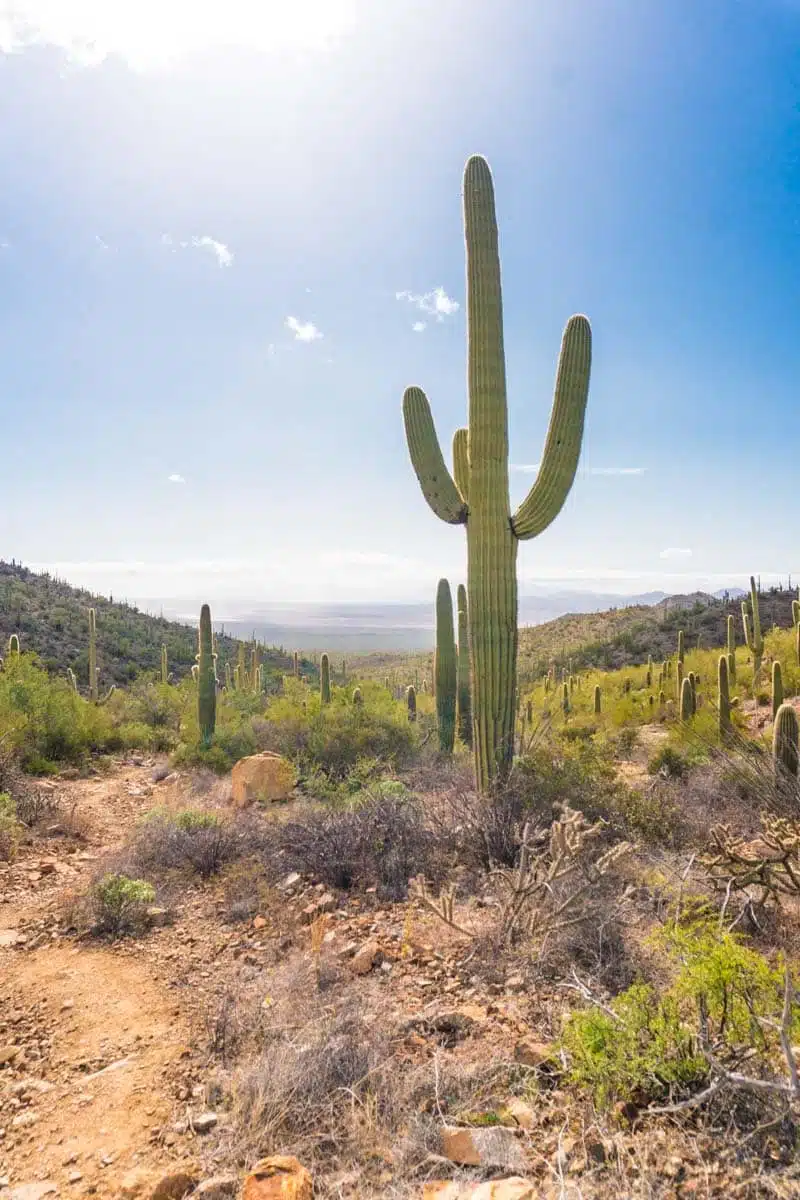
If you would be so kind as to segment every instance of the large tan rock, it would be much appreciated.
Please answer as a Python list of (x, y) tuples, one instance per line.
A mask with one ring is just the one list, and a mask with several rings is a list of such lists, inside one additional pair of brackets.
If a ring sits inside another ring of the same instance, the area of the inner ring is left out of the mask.
[(425, 1184), (423, 1190), (423, 1200), (537, 1200), (541, 1193), (537, 1185), (517, 1176), (481, 1183), (461, 1183), (450, 1181), (431, 1181)]
[(296, 1158), (289, 1156), (273, 1156), (259, 1162), (245, 1178), (242, 1191), (241, 1200), (312, 1200), (313, 1188), (313, 1180), (307, 1169), (302, 1166)]
[(505, 1127), (443, 1127), (440, 1134), (442, 1154), (452, 1162), (461, 1165), (520, 1171), (526, 1169), (527, 1164), (525, 1156), (513, 1130)]
[(270, 802), (286, 800), (291, 794), (296, 783), (296, 773), (291, 763), (281, 756), (272, 752), (266, 752), (244, 758), (235, 764), (231, 772), (234, 807), (243, 808), (255, 802)]

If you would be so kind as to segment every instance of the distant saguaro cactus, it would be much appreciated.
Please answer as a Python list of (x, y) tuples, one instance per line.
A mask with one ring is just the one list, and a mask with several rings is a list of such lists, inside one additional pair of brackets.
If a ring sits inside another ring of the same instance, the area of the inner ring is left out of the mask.
[(595, 714), (601, 714), (602, 709), (601, 689), (599, 685), (596, 685), (594, 691), (594, 710)]
[(773, 759), (776, 771), (788, 778), (796, 779), (798, 772), (798, 719), (794, 708), (790, 703), (785, 703), (780, 706), (775, 717), (773, 729)]
[(451, 590), (447, 579), (440, 579), (437, 587), (436, 604), (436, 642), (434, 664), (435, 694), (439, 743), (440, 751), (445, 754), (452, 754), (455, 740), (457, 677), (457, 667)]
[(565, 681), (562, 685), (562, 709), (566, 717), (570, 712), (570, 696), (568, 683)]
[(693, 716), (693, 692), (691, 682), (687, 675), (683, 680), (681, 685), (680, 700), (680, 720), (686, 722)]
[(215, 732), (216, 710), (216, 656), (213, 651), (213, 640), (210, 608), (208, 604), (203, 604), (201, 608), (199, 628), (199, 648), (197, 656), (198, 710), (198, 722), (202, 746), (207, 749), (211, 744)]
[(323, 653), (320, 662), (320, 700), (322, 705), (328, 705), (331, 699), (330, 682), (330, 667), (328, 653)]
[(753, 661), (753, 688), (755, 689), (758, 676), (760, 674), (764, 645), (761, 629), (759, 608), (758, 593), (754, 577), (750, 577), (751, 590), (750, 603), (752, 609), (748, 612), (747, 601), (742, 601), (742, 615), (744, 634), (746, 644), (751, 653)]
[(413, 685), (409, 685), (406, 692), (408, 716), (409, 722), (415, 722), (417, 718), (416, 691)]
[(736, 657), (735, 620), (732, 614), (727, 616), (727, 671), (730, 684), (736, 682)]
[(718, 662), (718, 699), (719, 729), (720, 737), (724, 739), (728, 737), (731, 731), (731, 709), (729, 683), (728, 655), (720, 654)]
[(459, 738), (467, 746), (472, 747), (473, 741), (469, 646), (468, 637), (468, 609), (467, 592), (464, 585), (460, 584), (457, 589), (458, 635), (457, 654), (458, 658), (457, 673), (458, 678), (457, 693), (457, 725)]
[(161, 680), (162, 684), (168, 684), (168, 657), (166, 644), (162, 644), (161, 653)]
[(784, 699), (784, 693), (782, 681), (782, 674), (780, 662), (776, 660), (772, 665), (772, 684), (771, 695), (772, 715), (774, 720), (780, 707), (783, 703)]
[(19, 655), (20, 651), (20, 641), (18, 633), (13, 633), (8, 637), (7, 652), (10, 655), (14, 654)]
[(473, 155), (466, 164), (463, 191), (467, 273), (469, 431), (459, 430), (454, 440), (454, 479), (446, 467), (425, 393), (417, 387), (407, 388), (402, 405), (410, 457), (424, 496), (434, 513), (446, 523), (466, 525), (474, 748), (477, 790), (487, 793), (493, 779), (508, 773), (514, 754), (518, 600), (516, 566), (518, 543), (542, 533), (558, 515), (573, 483), (581, 447), (590, 373), (591, 331), (585, 316), (573, 316), (567, 324), (562, 342), (551, 421), (538, 475), (526, 499), (513, 515), (508, 508), (508, 425), (498, 238), (492, 177), (485, 159)]

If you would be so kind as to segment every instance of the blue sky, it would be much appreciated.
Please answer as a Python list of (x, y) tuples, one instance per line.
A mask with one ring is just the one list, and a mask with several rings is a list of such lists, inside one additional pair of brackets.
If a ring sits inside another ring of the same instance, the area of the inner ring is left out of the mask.
[[(459, 186), (466, 156), (483, 152), (494, 171), (501, 234), (512, 464), (536, 465), (545, 434), (561, 328), (571, 312), (586, 311), (593, 324), (595, 354), (582, 465), (564, 512), (544, 535), (520, 548), (521, 587), (568, 584), (623, 592), (741, 582), (749, 572), (800, 574), (790, 503), (800, 442), (800, 0), (305, 0), (206, 0), (0, 0), (0, 346), (4, 442), (0, 556), (54, 566), (70, 579), (137, 598), (185, 595), (273, 600), (427, 599), (441, 574), (464, 574), (464, 533), (439, 523), (423, 502), (406, 453), (400, 409), (403, 388), (414, 382), (428, 391), (443, 444), (465, 419), (464, 268)], [(530, 469), (511, 472), (512, 497), (520, 499), (534, 477)]]

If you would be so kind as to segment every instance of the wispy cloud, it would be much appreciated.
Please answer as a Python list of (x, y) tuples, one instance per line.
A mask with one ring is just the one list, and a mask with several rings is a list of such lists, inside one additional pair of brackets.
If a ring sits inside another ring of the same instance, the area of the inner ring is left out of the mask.
[(659, 558), (669, 560), (680, 560), (687, 559), (692, 557), (692, 551), (690, 548), (668, 547), (660, 552)]
[(168, 476), (168, 482), (175, 484), (181, 485), (186, 483), (186, 479), (182, 475), (178, 473), (173, 473)]
[(227, 245), (207, 235), (195, 236), (188, 240), (175, 240), (170, 234), (164, 233), (160, 240), (162, 245), (169, 248), (173, 252), (177, 252), (178, 249), (197, 248), (207, 251), (214, 255), (220, 267), (230, 267), (233, 261), (234, 255)]
[(412, 330), (417, 333), (423, 332), (426, 328), (426, 322), (422, 321), (415, 321), (412, 326)]
[[(646, 467), (590, 467), (584, 469), (584, 474), (595, 476), (643, 476), (646, 471)], [(508, 465), (511, 472), (522, 473), (537, 473), (541, 464), (512, 464)]]
[[(406, 301), (425, 313), (435, 318), (436, 321), (441, 322), (448, 316), (452, 315), (459, 310), (459, 303), (448, 295), (443, 287), (439, 286), (427, 293), (419, 294), (406, 290), (396, 291), (395, 296), (398, 301)], [(416, 327), (422, 323), (418, 322), (413, 328), (418, 332), (422, 330)]]
[(104, 252), (110, 250), (109, 244), (99, 235), (95, 235), (95, 244), (98, 249)]
[(293, 333), (295, 340), (303, 342), (310, 342), (324, 338), (322, 332), (311, 322), (303, 322), (293, 316), (288, 316), (285, 321), (285, 325), (288, 330)]

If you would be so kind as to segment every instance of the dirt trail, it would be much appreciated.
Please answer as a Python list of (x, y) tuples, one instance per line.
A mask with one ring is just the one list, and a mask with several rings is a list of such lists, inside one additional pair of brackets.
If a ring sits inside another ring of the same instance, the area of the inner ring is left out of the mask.
[(86, 829), (86, 840), (75, 839), (66, 820), (64, 832), (24, 847), (16, 863), (0, 867), (0, 1131), (0, 1179), (14, 1187), (49, 1180), (61, 1195), (119, 1195), (121, 1182), (135, 1168), (166, 1171), (177, 1161), (164, 1126), (175, 1116), (181, 1060), (190, 1056), (190, 1021), (153, 969), (157, 962), (132, 944), (108, 945), (70, 940), (59, 933), (58, 920), (71, 893), (84, 889), (97, 869), (98, 857), (116, 849), (140, 813), (162, 801), (157, 794), (171, 785), (152, 785), (148, 769), (125, 767), (110, 778), (58, 784), (62, 813), (75, 809)]

